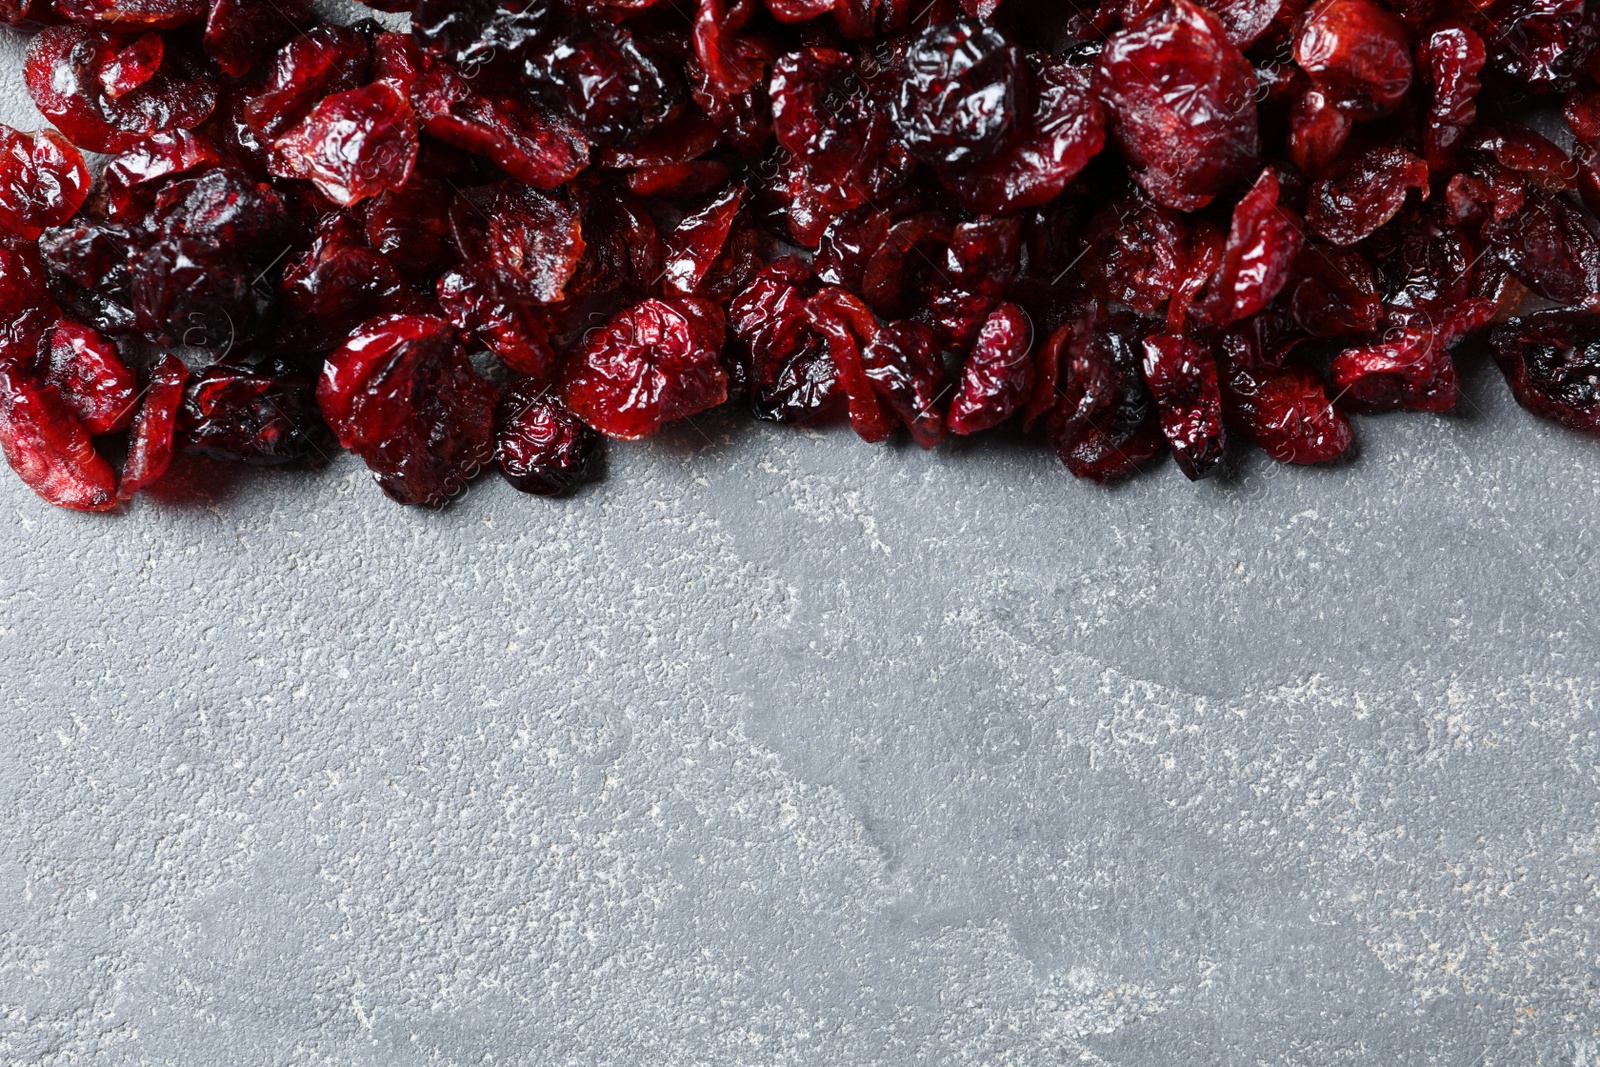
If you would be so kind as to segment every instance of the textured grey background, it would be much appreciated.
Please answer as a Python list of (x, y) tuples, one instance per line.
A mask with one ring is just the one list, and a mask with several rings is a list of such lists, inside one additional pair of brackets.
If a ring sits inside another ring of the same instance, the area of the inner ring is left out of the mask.
[(1595, 665), (1600, 446), (1526, 416), (1483, 362), (1468, 362), (1462, 414), (1363, 419), (1361, 459), (1333, 470), (1287, 470), (1247, 457), (1223, 480), (1191, 487), (1170, 467), (1110, 492), (1072, 481), (1050, 456), (1004, 441), (923, 453), (707, 416), (643, 445), (612, 448), (608, 480), (567, 503), (525, 498), (490, 480), (440, 515), (391, 506), (347, 456), (319, 474), (252, 473), (188, 503), (148, 499), (110, 518), (56, 512), (0, 477), (0, 1063), (223, 1065), (827, 1065), (1600, 1064), (1600, 754)]

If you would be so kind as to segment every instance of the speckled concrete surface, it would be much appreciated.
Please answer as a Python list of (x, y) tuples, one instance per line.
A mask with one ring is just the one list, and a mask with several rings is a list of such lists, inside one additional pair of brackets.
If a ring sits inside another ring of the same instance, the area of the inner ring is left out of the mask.
[(1007, 443), (922, 453), (706, 416), (645, 445), (612, 449), (609, 480), (569, 503), (541, 502), (485, 482), (442, 515), (392, 507), (347, 457), (317, 475), (256, 473), (190, 504), (143, 502), (111, 518), (54, 512), (4, 474), (0, 483), (0, 979), (0, 1063), (338, 1065), (871, 1065), (1600, 1064), (1600, 746), (1595, 648), (1600, 447), (1522, 414), (1481, 360), (1468, 362), (1463, 414), (1362, 420), (1363, 458), (1337, 470), (1289, 471), (1247, 458), (1225, 480), (1191, 487), (1169, 467), (1112, 492), (1073, 482), (1050, 457)]

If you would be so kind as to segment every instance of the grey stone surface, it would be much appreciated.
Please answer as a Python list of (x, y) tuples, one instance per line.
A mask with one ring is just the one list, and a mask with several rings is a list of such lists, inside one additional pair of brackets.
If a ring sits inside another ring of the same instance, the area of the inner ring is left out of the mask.
[(1223, 480), (1191, 487), (1170, 466), (1110, 492), (1072, 481), (1049, 456), (1007, 441), (921, 453), (711, 416), (611, 454), (609, 479), (572, 502), (547, 503), (485, 481), (442, 515), (391, 506), (347, 456), (319, 474), (251, 473), (189, 505), (145, 501), (109, 518), (53, 512), (4, 474), (0, 483), (0, 1063), (63, 1065), (833, 1065), (1600, 1064), (1600, 736), (1594, 704), (1600, 450), (1515, 408), (1491, 367), (1470, 360), (1462, 414), (1361, 420), (1362, 458), (1336, 470), (1289, 470), (1246, 457)]

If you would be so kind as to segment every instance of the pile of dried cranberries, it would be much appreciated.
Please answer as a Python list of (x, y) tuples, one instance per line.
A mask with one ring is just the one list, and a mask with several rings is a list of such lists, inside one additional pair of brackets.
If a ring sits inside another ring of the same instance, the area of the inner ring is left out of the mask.
[[(249, 464), (309, 464), (336, 442), (360, 456), (395, 501), (440, 505), (492, 463), (520, 490), (551, 495), (572, 489), (592, 470), (601, 435), (631, 440), (728, 402), (771, 421), (811, 426), (846, 420), (868, 442), (906, 432), (923, 448), (1013, 422), (1044, 437), (1075, 476), (1110, 482), (1170, 451), (1187, 477), (1205, 477), (1237, 435), (1287, 463), (1328, 462), (1352, 446), (1348, 412), (1451, 409), (1459, 392), (1451, 348), (1482, 330), (1519, 403), (1568, 427), (1600, 433), (1600, 72), (1600, 6), (1572, 0), (1109, 0), (1088, 11), (1052, 0), (708, 0), (407, 0), (368, 0), (411, 16), (411, 32), (317, 23), (303, 0), (0, 0), (0, 19), (32, 31), (25, 85), (55, 131), (0, 133), (0, 446), (24, 481), (55, 505), (105, 510), (161, 479), (178, 451)], [(80, 150), (110, 157), (95, 183)], [(1543, 115), (1550, 140), (1518, 119)]]

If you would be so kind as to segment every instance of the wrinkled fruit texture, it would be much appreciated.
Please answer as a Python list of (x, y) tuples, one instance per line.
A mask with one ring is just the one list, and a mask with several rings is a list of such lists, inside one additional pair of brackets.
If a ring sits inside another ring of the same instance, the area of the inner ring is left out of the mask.
[[(0, 19), (31, 38), (21, 79), (52, 129), (0, 131), (0, 445), (28, 486), (61, 506), (100, 511), (158, 484), (180, 451), (258, 467), (317, 467), (337, 445), (355, 453), (396, 501), (442, 506), (491, 465), (525, 493), (562, 496), (596, 475), (603, 438), (635, 440), (728, 403), (760, 419), (807, 428), (846, 424), (866, 442), (1023, 434), (1053, 450), (1072, 474), (1101, 483), (1127, 477), (1168, 453), (1189, 479), (1215, 471), (1229, 448), (1257, 447), (1283, 463), (1324, 463), (1352, 452), (1352, 413), (1452, 410), (1461, 389), (1453, 348), (1485, 332), (1517, 402), (1572, 429), (1600, 434), (1600, 29), (1581, 0), (1111, 0), (1081, 8), (1020, 0), (700, 0), (677, 8), (651, 0), (367, 0), (374, 9), (410, 15), (408, 31), (323, 22), (307, 0), (34, 0), (0, 5)], [(1528, 126), (1535, 110), (1572, 136)], [(85, 152), (109, 157), (93, 183)]]

